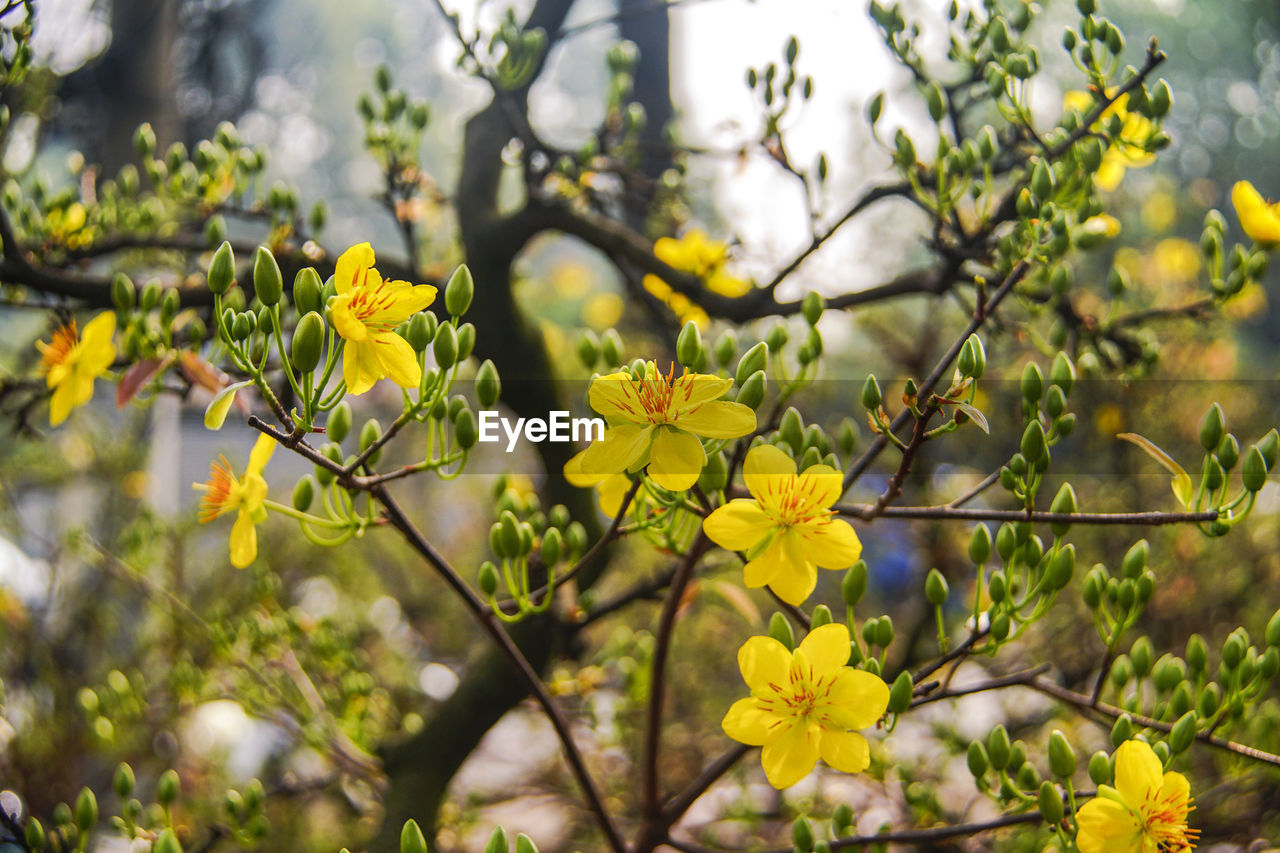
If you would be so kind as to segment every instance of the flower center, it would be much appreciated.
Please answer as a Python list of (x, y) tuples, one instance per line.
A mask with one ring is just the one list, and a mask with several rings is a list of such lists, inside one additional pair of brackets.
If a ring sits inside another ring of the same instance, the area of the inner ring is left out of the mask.
[(39, 343), (42, 353), (41, 368), (46, 372), (53, 367), (63, 364), (70, 360), (79, 339), (75, 322), (72, 320), (54, 332), (49, 344)]
[(808, 666), (807, 672), (794, 667), (790, 670), (788, 683), (784, 685), (770, 684), (775, 696), (762, 701), (767, 703), (767, 708), (780, 716), (804, 719), (814, 719), (821, 724), (827, 722), (827, 714), (822, 710), (835, 679), (824, 676), (815, 679), (812, 666)]
[(667, 375), (657, 374), (653, 377), (640, 380), (635, 384), (639, 403), (646, 416), (654, 423), (661, 424), (675, 419), (671, 407), (674, 394), (674, 374), (675, 366), (673, 362)]
[(1199, 832), (1186, 825), (1187, 813), (1192, 809), (1189, 798), (1184, 802), (1175, 792), (1161, 798), (1159, 790), (1152, 789), (1149, 793), (1141, 811), (1144, 823), (1144, 834), (1156, 844), (1158, 853), (1181, 853), (1194, 849)]
[(352, 313), (359, 321), (382, 331), (389, 331), (392, 326), (388, 323), (368, 323), (369, 318), (379, 312), (392, 306), (395, 300), (394, 294), (381, 285), (375, 288), (366, 288), (368, 270), (364, 270), (360, 282), (351, 290), (350, 308)]
[(202, 485), (206, 493), (201, 500), (200, 523), (206, 523), (237, 507), (241, 499), (241, 488), (239, 482), (232, 472), (231, 467), (225, 456), (221, 456), (210, 466), (210, 481)]
[(786, 478), (783, 482), (780, 495), (776, 505), (777, 519), (781, 526), (790, 526), (801, 525), (808, 522), (824, 520), (830, 517), (833, 511), (824, 507), (820, 500), (820, 484), (814, 477), (800, 476)]

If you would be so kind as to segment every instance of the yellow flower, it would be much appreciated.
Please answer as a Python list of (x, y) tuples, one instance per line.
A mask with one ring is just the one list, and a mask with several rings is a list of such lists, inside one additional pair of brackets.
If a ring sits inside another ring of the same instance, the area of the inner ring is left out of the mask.
[(1239, 181), (1232, 188), (1232, 202), (1243, 229), (1248, 236), (1258, 243), (1270, 246), (1280, 244), (1280, 203), (1268, 203), (1249, 181)]
[[(1105, 120), (1114, 115), (1119, 116), (1123, 124), (1120, 132), (1105, 151), (1102, 163), (1095, 176), (1096, 185), (1105, 191), (1112, 191), (1121, 184), (1126, 168), (1142, 168), (1154, 162), (1155, 156), (1145, 150), (1146, 143), (1155, 130), (1155, 125), (1150, 119), (1127, 110), (1128, 93), (1120, 95), (1102, 114), (1099, 120)], [(1094, 94), (1083, 91), (1070, 91), (1064, 98), (1064, 109), (1077, 109), (1082, 113), (1088, 112), (1095, 104)]]
[(349, 248), (338, 259), (334, 278), (337, 294), (329, 303), (335, 329), (344, 338), (343, 373), (350, 394), (362, 394), (384, 375), (404, 388), (416, 387), (421, 379), (421, 369), (416, 355), (409, 343), (394, 332), (395, 327), (426, 307), (434, 300), (438, 289), (429, 285), (411, 285), (402, 281), (385, 281), (374, 267), (375, 255), (369, 243), (362, 243)]
[(46, 217), (49, 241), (73, 249), (85, 247), (93, 241), (93, 227), (87, 227), (87, 215), (85, 207), (80, 202), (73, 202), (66, 207), (50, 210)]
[(750, 282), (727, 274), (728, 247), (725, 243), (709, 239), (707, 233), (700, 229), (692, 229), (679, 239), (661, 238), (654, 244), (654, 254), (673, 268), (692, 273), (703, 279), (709, 289), (724, 296), (737, 297), (745, 295), (751, 288)]
[(811, 631), (793, 653), (772, 637), (754, 636), (739, 649), (738, 664), (753, 696), (734, 702), (721, 724), (733, 740), (762, 748), (762, 764), (770, 785), (780, 789), (793, 785), (811, 772), (819, 756), (834, 769), (850, 773), (860, 772), (870, 766), (869, 742), (854, 730), (871, 727), (886, 712), (890, 690), (881, 678), (845, 665), (850, 655), (850, 636), (844, 624), (829, 623)]
[(1198, 831), (1187, 827), (1187, 817), (1192, 808), (1188, 782), (1181, 773), (1163, 772), (1160, 760), (1148, 744), (1130, 740), (1120, 745), (1115, 754), (1116, 787), (1100, 786), (1096, 797), (1081, 808), (1078, 815), (1077, 846), (1082, 853), (1179, 853), (1194, 849)]
[(39, 340), (36, 345), (42, 354), (40, 370), (46, 376), (47, 386), (54, 389), (50, 405), (50, 422), (53, 427), (64, 421), (72, 409), (85, 404), (92, 398), (94, 380), (110, 367), (116, 356), (116, 350), (112, 341), (116, 326), (116, 318), (114, 312), (105, 312), (98, 315), (85, 326), (83, 335), (79, 335), (74, 320), (55, 331), (49, 344)]
[(683, 294), (674, 290), (663, 280), (654, 275), (644, 275), (642, 283), (645, 289), (673, 311), (682, 325), (690, 321), (694, 322), (700, 329), (706, 329), (710, 323), (710, 319), (705, 310), (699, 306)]
[(745, 582), (750, 589), (768, 585), (782, 600), (798, 606), (813, 592), (817, 577), (816, 568), (843, 569), (855, 562), (861, 553), (861, 542), (848, 522), (833, 517), (831, 506), (843, 492), (841, 472), (825, 465), (812, 466), (797, 476), (795, 462), (775, 446), (765, 445), (750, 450), (744, 463), (744, 481), (753, 499), (734, 499), (714, 511), (704, 520), (703, 529), (711, 540), (730, 550), (747, 551), (748, 562), (744, 568)]
[(718, 439), (738, 438), (756, 429), (755, 411), (744, 405), (718, 399), (730, 389), (733, 380), (687, 372), (676, 378), (673, 366), (665, 376), (659, 373), (654, 362), (648, 362), (643, 379), (621, 372), (596, 377), (589, 390), (589, 404), (610, 423), (603, 438), (572, 458), (564, 467), (565, 478), (575, 486), (594, 486), (611, 475), (637, 471), (648, 465), (648, 476), (662, 488), (680, 492), (694, 486), (707, 459), (699, 437)]
[(194, 484), (194, 489), (206, 491), (201, 501), (200, 523), (206, 523), (233, 511), (239, 512), (230, 534), (230, 559), (235, 568), (244, 568), (252, 562), (257, 552), (256, 524), (265, 521), (267, 486), (262, 473), (276, 446), (276, 441), (264, 433), (258, 439), (252, 451), (244, 476), (237, 479), (224, 455), (210, 466), (210, 481)]

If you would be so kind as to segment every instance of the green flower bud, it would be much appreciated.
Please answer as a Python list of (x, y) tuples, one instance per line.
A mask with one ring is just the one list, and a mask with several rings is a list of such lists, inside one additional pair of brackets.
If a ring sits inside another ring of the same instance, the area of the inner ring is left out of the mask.
[(517, 835), (516, 842), (516, 853), (539, 853), (538, 849), (534, 842), (526, 835), (522, 833)]
[(505, 831), (500, 825), (494, 829), (484, 850), (484, 853), (509, 853), (509, 841)]
[(1215, 682), (1211, 682), (1202, 690), (1197, 707), (1200, 717), (1205, 718), (1213, 717), (1221, 704), (1222, 698), (1222, 688)]
[(255, 253), (253, 273), (254, 290), (257, 297), (263, 305), (272, 306), (279, 302), (283, 293), (283, 282), (281, 272), (274, 257), (270, 251), (264, 247), (259, 247)]
[(779, 430), (780, 437), (789, 445), (795, 454), (800, 454), (804, 449), (804, 427), (802, 418), (798, 410), (794, 407), (788, 407), (781, 418)]
[(299, 314), (305, 314), (311, 312), (322, 313), (324, 306), (321, 297), (323, 286), (315, 269), (311, 267), (305, 267), (296, 274), (292, 292), (295, 307)]
[(801, 313), (810, 326), (815, 326), (826, 308), (825, 300), (821, 295), (814, 291), (810, 291), (803, 297), (801, 308)]
[(987, 753), (989, 757), (991, 766), (998, 771), (1003, 770), (1009, 766), (1011, 747), (1009, 736), (1003, 724), (998, 724), (989, 735), (987, 743)]
[(875, 638), (875, 644), (883, 649), (890, 646), (894, 637), (894, 626), (891, 617), (887, 614), (880, 617), (877, 623)]
[(880, 388), (874, 375), (869, 375), (865, 381), (861, 394), (861, 402), (863, 407), (870, 411), (878, 409), (882, 401), (882, 396)]
[[(381, 437), (383, 433), (380, 423), (376, 418), (370, 418), (363, 426), (359, 438), (359, 452), (362, 454), (377, 442)], [(380, 448), (369, 456), (365, 463), (371, 466), (377, 463), (381, 453)]]
[(967, 765), (972, 775), (976, 778), (983, 777), (986, 773), (990, 764), (989, 757), (982, 743), (978, 741), (974, 741), (969, 744), (967, 755)]
[(587, 545), (587, 534), (584, 526), (579, 522), (573, 521), (565, 529), (565, 536), (568, 547), (568, 555), (570, 560), (575, 559), (581, 555), (585, 550)]
[(731, 330), (726, 330), (717, 339), (713, 347), (713, 353), (718, 364), (723, 367), (727, 367), (737, 353), (737, 342), (735, 337)]
[(1277, 610), (1270, 619), (1267, 624), (1264, 631), (1264, 639), (1268, 646), (1275, 647), (1280, 647), (1280, 610)]
[(1050, 782), (1046, 780), (1040, 786), (1038, 797), (1039, 810), (1047, 824), (1056, 825), (1062, 821), (1064, 814), (1064, 805), (1057, 788)]
[(677, 358), (681, 364), (687, 367), (694, 367), (702, 350), (701, 336), (697, 324), (691, 320), (686, 322), (678, 336), (676, 346)]
[(707, 455), (707, 462), (699, 476), (698, 485), (707, 494), (718, 492), (724, 489), (728, 482), (728, 464), (722, 451)]
[(742, 383), (736, 396), (736, 402), (754, 409), (758, 408), (764, 400), (767, 380), (764, 370), (759, 370), (749, 376), (746, 382)]
[(544, 533), (541, 545), (541, 556), (543, 564), (549, 568), (559, 563), (564, 553), (564, 547), (563, 536), (557, 528), (551, 527)]
[(119, 312), (129, 312), (134, 306), (136, 298), (135, 286), (128, 276), (118, 271), (112, 277), (110, 291), (112, 303)]
[(98, 817), (98, 805), (93, 791), (86, 787), (79, 792), (74, 807), (74, 821), (76, 826), (82, 833), (86, 833), (96, 825)]
[(1262, 455), (1268, 471), (1276, 465), (1277, 461), (1280, 461), (1280, 435), (1275, 428), (1273, 428), (1255, 445)]
[(420, 312), (413, 315), (408, 321), (403, 336), (415, 352), (424, 352), (430, 344), (435, 330), (428, 319), (428, 314)]
[(930, 81), (925, 87), (924, 93), (928, 110), (931, 117), (935, 122), (941, 121), (946, 116), (946, 108), (942, 91), (938, 85), (934, 82)]
[(344, 400), (338, 403), (330, 413), (326, 426), (326, 434), (331, 441), (340, 443), (348, 435), (352, 422), (352, 412), (349, 403)]
[(1110, 737), (1113, 748), (1117, 748), (1123, 743), (1131, 739), (1133, 733), (1132, 726), (1132, 721), (1128, 714), (1122, 714), (1115, 722), (1112, 728)]
[(945, 578), (937, 568), (932, 568), (927, 576), (925, 585), (926, 597), (930, 604), (936, 607), (943, 605), (949, 597), (949, 586)]
[[(491, 598), (495, 595), (499, 584), (499, 576), (495, 565), (489, 561), (485, 561), (480, 565), (478, 576), (478, 583), (479, 587), (486, 597)], [(494, 529), (499, 529), (500, 525), (494, 525)], [(495, 544), (491, 534), (491, 545)], [(494, 549), (496, 554), (498, 549)]]
[(425, 838), (419, 826), (415, 820), (410, 819), (403, 826), (400, 838), (400, 853), (426, 853), (427, 847)]
[(1066, 396), (1062, 389), (1055, 385), (1051, 385), (1048, 390), (1045, 401), (1045, 410), (1052, 420), (1057, 420), (1062, 416), (1066, 409)]
[(992, 545), (991, 535), (986, 525), (979, 522), (972, 530), (968, 548), (969, 558), (977, 565), (982, 565), (990, 558)]
[(478, 441), (478, 427), (475, 415), (469, 408), (462, 408), (453, 418), (455, 436), (458, 446), (465, 450), (471, 449)]
[(839, 836), (847, 834), (852, 830), (854, 823), (854, 815), (850, 806), (844, 802), (838, 804), (833, 812), (832, 819), (832, 829), (835, 835)]
[(445, 303), (446, 309), (452, 317), (460, 317), (466, 313), (472, 302), (474, 294), (474, 280), (468, 266), (463, 264), (455, 270), (445, 288)]
[(767, 334), (765, 340), (770, 351), (775, 352), (780, 352), (789, 338), (788, 332), (785, 324), (781, 322), (777, 322), (770, 330)]
[(1202, 420), (1200, 430), (1200, 443), (1208, 453), (1216, 449), (1223, 437), (1225, 427), (1223, 410), (1219, 404), (1215, 402), (1211, 406)]
[(495, 404), (501, 394), (501, 384), (499, 375), (495, 365), (491, 360), (486, 359), (480, 366), (476, 375), (476, 389), (477, 397), (481, 405), (487, 408)]
[(793, 846), (795, 853), (812, 853), (814, 846), (814, 837), (812, 828), (807, 818), (799, 817), (793, 824), (792, 836)]
[(768, 630), (769, 635), (790, 650), (794, 650), (795, 644), (794, 635), (790, 623), (782, 613), (774, 612), (769, 621)]
[(1022, 437), (1020, 447), (1021, 453), (1029, 463), (1035, 463), (1045, 456), (1047, 448), (1045, 432), (1039, 420), (1031, 420), (1028, 425)]
[(1263, 655), (1258, 660), (1257, 668), (1260, 676), (1264, 681), (1270, 681), (1280, 670), (1280, 651), (1275, 647), (1269, 647)]
[[(1067, 514), (1074, 514), (1077, 510), (1076, 496), (1070, 483), (1064, 483), (1060, 488), (1051, 504), (1050, 511), (1054, 513)], [(1066, 533), (1071, 526), (1069, 522), (1053, 522), (1050, 526), (1053, 534), (1060, 537)]]
[(1044, 387), (1043, 375), (1038, 365), (1033, 362), (1028, 362), (1023, 370), (1020, 383), (1020, 388), (1023, 399), (1032, 404), (1037, 403), (1043, 395)]
[(29, 850), (34, 851), (43, 851), (45, 844), (45, 833), (42, 825), (39, 820), (33, 816), (29, 816), (26, 821), (24, 836)]
[(442, 370), (446, 370), (453, 366), (458, 357), (459, 349), (459, 341), (457, 331), (451, 323), (445, 323), (438, 326), (433, 342), (433, 353), (437, 364)]
[(183, 849), (172, 829), (166, 828), (161, 833), (154, 844), (153, 853), (183, 853)]
[(1129, 655), (1135, 675), (1140, 678), (1148, 674), (1151, 670), (1154, 654), (1150, 640), (1145, 635), (1137, 639), (1131, 647)]
[(1001, 641), (1009, 636), (1012, 626), (1010, 616), (1005, 612), (1002, 611), (995, 614), (991, 620), (990, 634), (996, 641)]
[(1118, 592), (1118, 601), (1121, 607), (1126, 609), (1131, 609), (1136, 599), (1136, 587), (1132, 579), (1126, 579), (1119, 583)]
[(1042, 202), (1052, 197), (1055, 183), (1053, 173), (1047, 162), (1043, 160), (1038, 160), (1032, 172), (1030, 186), (1036, 198)]
[(914, 686), (910, 672), (903, 670), (891, 686), (888, 710), (896, 714), (905, 713), (910, 707), (913, 694)]
[(148, 312), (154, 309), (158, 306), (161, 296), (161, 287), (157, 280), (151, 279), (142, 289), (140, 300), (141, 311)]
[(1105, 751), (1097, 751), (1090, 758), (1088, 765), (1088, 774), (1092, 782), (1097, 785), (1108, 784), (1112, 778), (1112, 768), (1110, 759)]
[(1245, 454), (1241, 469), (1241, 475), (1242, 483), (1249, 492), (1258, 492), (1265, 485), (1268, 469), (1266, 462), (1257, 445), (1250, 448)]
[(465, 323), (458, 327), (457, 333), (458, 337), (458, 352), (455, 361), (462, 362), (470, 356), (474, 349), (476, 337), (476, 330), (473, 324), (469, 323)]
[(1155, 585), (1155, 574), (1148, 569), (1137, 579), (1136, 583), (1137, 591), (1137, 595), (1139, 602), (1144, 603), (1149, 600), (1154, 591)]
[(1149, 549), (1149, 544), (1146, 539), (1141, 539), (1129, 548), (1122, 562), (1122, 571), (1125, 576), (1131, 578), (1136, 578), (1146, 569)]
[(256, 323), (252, 314), (248, 312), (244, 312), (236, 315), (230, 329), (231, 337), (236, 341), (243, 341), (250, 337), (255, 329)]
[(841, 583), (841, 591), (842, 597), (847, 606), (854, 607), (859, 603), (865, 593), (867, 580), (867, 564), (860, 559), (845, 574)]
[(1245, 643), (1238, 634), (1233, 633), (1224, 644), (1222, 652), (1222, 659), (1225, 666), (1229, 669), (1235, 669), (1243, 659), (1246, 653), (1247, 648)]
[(1229, 471), (1238, 463), (1240, 456), (1239, 444), (1234, 435), (1226, 434), (1214, 452), (1219, 462), (1224, 470)]
[(1064, 734), (1058, 730), (1054, 730), (1051, 734), (1048, 749), (1050, 768), (1054, 775), (1063, 778), (1069, 778), (1074, 775), (1077, 764), (1076, 755), (1070, 743)]
[(1056, 590), (1065, 588), (1072, 580), (1076, 564), (1076, 557), (1074, 545), (1068, 544), (1057, 552), (1050, 563), (1048, 573), (1048, 584)]
[(299, 513), (308, 511), (313, 501), (316, 485), (316, 480), (311, 474), (303, 476), (296, 485), (292, 494), (292, 505)]
[(312, 373), (319, 364), (323, 352), (326, 331), (324, 321), (318, 313), (311, 310), (298, 321), (291, 342), (291, 361), (295, 369), (304, 374)]
[(136, 779), (130, 764), (122, 762), (117, 768), (113, 777), (113, 790), (122, 801), (130, 797), (136, 785)]
[(1169, 749), (1175, 754), (1183, 752), (1190, 747), (1197, 733), (1198, 719), (1197, 713), (1193, 710), (1185, 713), (1172, 728), (1168, 740)]
[(609, 367), (622, 364), (625, 348), (621, 337), (616, 329), (610, 328), (602, 335), (600, 346), (600, 356)]
[(740, 386), (744, 385), (748, 379), (758, 372), (766, 369), (769, 347), (764, 341), (753, 346), (744, 353), (738, 363), (735, 374), (735, 381)]
[(1156, 84), (1149, 98), (1150, 113), (1153, 118), (1163, 118), (1169, 111), (1173, 101), (1173, 96), (1167, 80), (1159, 79)]

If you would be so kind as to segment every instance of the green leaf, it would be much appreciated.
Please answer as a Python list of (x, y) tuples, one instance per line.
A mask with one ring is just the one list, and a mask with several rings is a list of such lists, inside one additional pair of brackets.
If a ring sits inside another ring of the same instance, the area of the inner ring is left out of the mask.
[(1121, 433), (1116, 437), (1135, 444), (1160, 464), (1173, 475), (1171, 486), (1175, 496), (1184, 507), (1189, 507), (1192, 498), (1194, 488), (1190, 475), (1171, 457), (1160, 448), (1148, 439), (1140, 435), (1132, 433)]
[(204, 425), (211, 430), (219, 430), (223, 425), (229, 411), (235, 400), (236, 394), (239, 389), (252, 384), (252, 380), (245, 380), (228, 386), (215, 395), (206, 410), (204, 417)]

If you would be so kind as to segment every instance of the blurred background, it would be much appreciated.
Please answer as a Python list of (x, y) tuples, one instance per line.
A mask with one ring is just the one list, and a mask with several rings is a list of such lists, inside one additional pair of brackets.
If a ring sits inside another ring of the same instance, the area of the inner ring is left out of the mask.
[[(116, 411), (104, 389), (69, 428), (0, 445), (0, 786), (18, 791), (38, 815), (90, 784), (104, 789), (118, 761), (131, 761), (145, 789), (166, 767), (179, 767), (192, 825), (215, 821), (223, 790), (260, 777), (273, 793), (268, 850), (358, 849), (376, 839), (385, 814), (384, 779), (343, 764), (372, 756), (391, 761), (440, 712), (475, 662), (476, 633), (397, 540), (378, 534), (330, 551), (303, 543), (284, 520), (260, 528), (262, 559), (240, 574), (224, 566), (225, 532), (195, 525), (195, 483), (220, 451), (243, 463), (253, 435), (246, 427), (204, 431), (201, 408), (161, 398), (148, 408)], [(161, 144), (194, 148), (226, 120), (269, 155), (262, 182), (295, 187), (301, 211), (323, 202), (328, 219), (318, 239), (334, 252), (363, 240), (404, 263), (401, 229), (383, 199), (385, 168), (368, 149), (357, 106), (383, 65), (407, 94), (430, 105), (419, 160), (425, 191), (414, 209), (421, 280), (441, 280), (463, 259), (456, 210), (466, 120), (489, 102), (489, 86), (459, 69), (461, 47), (432, 2), (244, 0), (40, 0), (33, 45), (42, 71), (22, 94), (39, 106), (10, 125), (0, 158), (23, 185), (76, 186), (88, 162), (109, 176), (134, 159), (134, 128), (149, 121)], [(609, 100), (608, 52), (623, 38), (667, 47), (666, 79), (636, 78), (670, 88), (670, 136), (683, 148), (676, 192), (651, 237), (699, 226), (730, 244), (735, 274), (764, 281), (811, 240), (811, 214), (826, 221), (890, 168), (890, 150), (872, 135), (864, 110), (877, 91), (888, 93), (878, 138), (900, 126), (927, 139), (933, 128), (908, 72), (892, 61), (861, 3), (707, 0), (623, 4), (577, 0), (529, 97), (529, 119), (540, 139), (571, 152), (591, 144)], [(1174, 142), (1153, 165), (1130, 169), (1108, 198), (1120, 235), (1078, 264), (1075, 279), (1100, 285), (1114, 266), (1126, 271), (1139, 302), (1180, 305), (1207, 291), (1197, 247), (1206, 209), (1229, 211), (1230, 185), (1245, 177), (1270, 198), (1280, 196), (1280, 10), (1272, 0), (1110, 0), (1102, 10), (1126, 32), (1135, 66), (1148, 39), (1158, 34), (1176, 103), (1165, 126)], [(1166, 474), (1112, 436), (1141, 431), (1191, 468), (1201, 413), (1218, 399), (1244, 444), (1280, 421), (1278, 277), (1271, 272), (1216, 316), (1162, 318), (1135, 358), (1086, 380), (1073, 403), (1081, 421), (1056, 476), (1070, 476), (1086, 510), (1174, 509)], [(899, 727), (882, 749), (900, 765), (864, 778), (820, 773), (780, 796), (745, 768), (727, 777), (685, 820), (690, 829), (735, 847), (772, 839), (788, 817), (851, 802), (862, 828), (983, 813), (964, 767), (963, 747), (1001, 718), (1030, 743), (1055, 725), (1050, 704), (1013, 692), (966, 700), (962, 715), (940, 707)], [(1239, 623), (1261, 632), (1280, 576), (1280, 487), (1269, 482), (1251, 521), (1212, 552), (1196, 529), (1103, 529), (1079, 535), (1083, 566), (1120, 555), (1140, 535), (1152, 539), (1152, 562), (1167, 574), (1142, 626), (1160, 655), (1193, 630), (1219, 642)], [(476, 850), (496, 822), (530, 833), (545, 850), (576, 850), (590, 836), (554, 741), (536, 712), (520, 705), (494, 728), (442, 793), (440, 850)], [(515, 258), (513, 292), (565, 381), (588, 378), (574, 351), (582, 333), (620, 329), (632, 356), (669, 350), (682, 317), (639, 301), (613, 263), (575, 238), (547, 231)], [(614, 798), (626, 798), (656, 606), (641, 602), (633, 612), (563, 636), (549, 670)], [(822, 319), (828, 357), (804, 413), (834, 432), (870, 371), (895, 390), (932, 363), (935, 343), (963, 325), (964, 306), (920, 296)], [(696, 652), (762, 630), (772, 602), (740, 589), (737, 565), (723, 563), (697, 584), (704, 603), (678, 637), (667, 770), (686, 780), (727, 745), (716, 724), (739, 686), (731, 668), (710, 679)], [(966, 528), (887, 521), (861, 533), (873, 579), (868, 613), (890, 612), (913, 648), (929, 640), (933, 624), (912, 598), (931, 566), (967, 590)], [(921, 212), (903, 203), (852, 223), (781, 285), (779, 298), (846, 293), (879, 283), (928, 259)], [(541, 459), (496, 455), (454, 484), (409, 483), (403, 494), (440, 548), (465, 566), (479, 565), (493, 495), (527, 494), (544, 480)], [(1214, 754), (1195, 756), (1193, 768), (1218, 782), (1196, 798), (1208, 849), (1231, 849), (1280, 831), (1280, 786)], [(806, 166), (825, 153), (830, 175), (815, 199), (760, 146), (760, 101), (743, 80), (747, 68), (780, 61), (788, 35), (799, 38), (801, 66), (817, 81), (813, 98), (785, 118), (789, 158)], [(912, 503), (943, 503), (964, 493), (1008, 457), (1017, 436), (963, 436), (928, 459), (931, 476), (913, 484)], [(1032, 90), (1035, 119), (1052, 124), (1080, 77), (1060, 47), (1062, 29), (1078, 17), (1071, 3), (1047, 2), (1029, 32), (1048, 69)], [(1025, 357), (1049, 366), (1051, 319), (1033, 314), (988, 345), (1008, 375), (992, 378), (989, 414), (1007, 410)], [(0, 309), (0, 366), (14, 375), (31, 370), (47, 316), (16, 306)], [(945, 3), (906, 2), (906, 12), (927, 22), (919, 49), (945, 80)], [(533, 4), (445, 2), (465, 31), (497, 29), (511, 8), (522, 21)], [(1040, 635), (1065, 673), (1088, 674), (1098, 649), (1057, 643), (1048, 624)], [(626, 553), (629, 578), (659, 571), (666, 557), (641, 547)], [(282, 494), (309, 467), (280, 454), (268, 474)], [(1083, 723), (1074, 735), (1088, 752), (1106, 744), (1106, 730)], [(396, 400), (370, 398), (359, 413), (393, 419)], [(875, 498), (886, 480), (883, 472), (860, 481), (853, 499)], [(322, 714), (300, 699), (309, 680), (325, 700)], [(591, 593), (600, 601), (629, 585), (615, 577)], [(1075, 599), (1055, 626), (1086, 618)], [(1043, 849), (1029, 837), (1001, 842), (1009, 849)], [(840, 601), (833, 572), (819, 600)], [(399, 786), (417, 797), (432, 781)], [(1274, 745), (1276, 732), (1244, 730)]]

